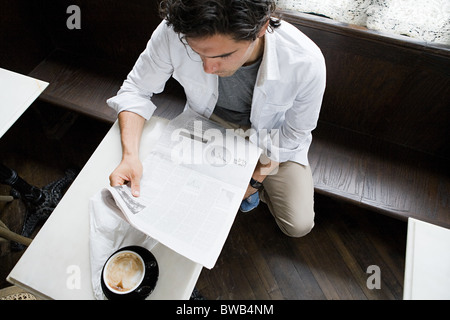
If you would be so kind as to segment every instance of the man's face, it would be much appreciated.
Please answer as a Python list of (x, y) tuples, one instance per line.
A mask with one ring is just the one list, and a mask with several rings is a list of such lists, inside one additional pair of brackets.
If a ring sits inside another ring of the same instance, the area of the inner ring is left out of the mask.
[(233, 75), (242, 65), (252, 63), (259, 58), (259, 47), (261, 39), (259, 37), (254, 41), (236, 41), (231, 36), (225, 35), (217, 34), (212, 36), (200, 38), (188, 38), (187, 41), (192, 50), (199, 55), (203, 63), (203, 68), (206, 73), (213, 74), (223, 77), (227, 77)]

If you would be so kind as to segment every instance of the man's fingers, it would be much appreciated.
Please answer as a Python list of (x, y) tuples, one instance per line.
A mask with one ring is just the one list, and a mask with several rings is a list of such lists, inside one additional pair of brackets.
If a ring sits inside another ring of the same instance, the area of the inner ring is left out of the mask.
[[(124, 183), (129, 180), (125, 180), (122, 178), (118, 177), (110, 176), (110, 185), (113, 187), (119, 186), (124, 184)], [(131, 191), (134, 197), (139, 197), (140, 193), (140, 184), (135, 182), (133, 181), (135, 180), (131, 180), (130, 185), (131, 187)]]
[(110, 185), (113, 187), (119, 186), (124, 184), (124, 180), (123, 179), (119, 177), (114, 175), (110, 175), (109, 179), (110, 181)]
[(131, 189), (133, 196), (138, 197), (139, 197), (140, 193), (140, 184), (134, 181), (131, 181)]

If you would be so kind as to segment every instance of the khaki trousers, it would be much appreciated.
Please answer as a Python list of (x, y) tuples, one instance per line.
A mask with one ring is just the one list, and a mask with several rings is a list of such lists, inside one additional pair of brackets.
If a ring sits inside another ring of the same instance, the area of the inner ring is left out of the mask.
[[(273, 174), (269, 174), (263, 181), (263, 188), (260, 192), (261, 201), (266, 203), (278, 226), (287, 235), (293, 237), (300, 237), (309, 233), (314, 226), (314, 219), (315, 215), (314, 208), (314, 185), (311, 170), (309, 166), (305, 166), (295, 162), (287, 161), (280, 164), (278, 169)], [(217, 122), (227, 129), (243, 129), (245, 132), (249, 127), (240, 126), (222, 119), (213, 114), (210, 119)]]

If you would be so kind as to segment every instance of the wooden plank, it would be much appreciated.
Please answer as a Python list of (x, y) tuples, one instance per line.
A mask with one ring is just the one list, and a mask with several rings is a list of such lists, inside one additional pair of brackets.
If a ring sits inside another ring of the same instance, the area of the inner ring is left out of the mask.
[[(346, 199), (351, 202), (359, 204), (363, 193), (364, 176), (366, 171), (366, 157), (362, 150), (354, 147), (354, 143), (348, 143), (349, 139), (356, 139), (350, 132), (336, 128), (323, 123), (319, 123), (318, 127), (313, 133), (313, 141), (309, 153), (309, 159), (316, 191), (323, 194), (335, 196)], [(359, 145), (364, 145), (360, 142)]]
[(51, 83), (41, 96), (41, 100), (44, 101), (111, 123), (115, 121), (117, 117), (115, 111), (106, 105), (106, 100), (116, 94), (127, 74), (128, 70), (124, 67), (106, 62), (67, 53), (60, 51), (56, 51), (37, 66), (29, 75)]
[[(47, 102), (88, 116), (112, 124), (117, 118), (116, 112), (106, 104), (106, 100), (116, 94), (131, 69), (121, 65), (60, 51), (56, 51), (37, 66), (29, 75), (42, 79), (46, 79), (50, 84), (40, 97), (41, 101)], [(154, 96), (153, 101), (158, 107), (154, 115), (170, 119), (183, 111), (185, 103), (184, 91), (175, 80), (170, 79), (163, 93)]]
[[(368, 159), (368, 163), (364, 186), (364, 193), (360, 203), (364, 206), (371, 207), (375, 210), (406, 221), (409, 216), (425, 221), (431, 221), (442, 226), (450, 226), (450, 208), (448, 204), (449, 194), (440, 191), (440, 186), (448, 185), (450, 181), (445, 169), (446, 165), (442, 159), (406, 148), (381, 141), (376, 141), (372, 144), (373, 152)], [(441, 213), (438, 213), (439, 203), (448, 203), (443, 205)]]
[(431, 155), (372, 137), (356, 133), (352, 131), (322, 122), (321, 121), (313, 135), (313, 141), (309, 155), (316, 192), (329, 196), (335, 197), (389, 216), (406, 221), (408, 217), (414, 217), (421, 220), (431, 222), (445, 227), (450, 225), (450, 196), (448, 192), (450, 185), (450, 181), (444, 160)]

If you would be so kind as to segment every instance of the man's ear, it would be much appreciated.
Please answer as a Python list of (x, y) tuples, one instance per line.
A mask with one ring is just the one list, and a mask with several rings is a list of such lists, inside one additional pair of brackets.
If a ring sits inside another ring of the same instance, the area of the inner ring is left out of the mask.
[(270, 17), (265, 24), (263, 26), (260, 31), (258, 35), (258, 38), (263, 37), (266, 32), (268, 28), (270, 21)]

